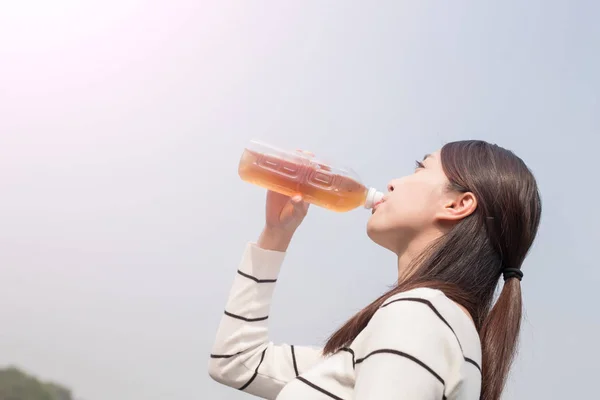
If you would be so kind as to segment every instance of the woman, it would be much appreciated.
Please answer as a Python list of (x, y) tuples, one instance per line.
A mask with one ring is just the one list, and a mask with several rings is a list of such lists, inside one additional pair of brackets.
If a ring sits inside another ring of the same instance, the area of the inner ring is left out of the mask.
[[(210, 374), (216, 381), (264, 398), (316, 400), (321, 399), (408, 399), (413, 400), (466, 399), (499, 400), (516, 349), (521, 317), (521, 266), (536, 235), (541, 215), (541, 203), (535, 179), (522, 160), (503, 148), (481, 141), (452, 142), (417, 163), (415, 174), (390, 181), (387, 194), (374, 210), (366, 228), (369, 238), (398, 255), (398, 281), (396, 286), (359, 312), (331, 336), (323, 349), (272, 344), (268, 340), (267, 320), (270, 302), (279, 269), (291, 239), (309, 209), (300, 197), (288, 198), (269, 191), (267, 198), (266, 225), (257, 243), (248, 245), (232, 289), (211, 355)], [(500, 296), (492, 308), (493, 295), (501, 276), (505, 279)]]

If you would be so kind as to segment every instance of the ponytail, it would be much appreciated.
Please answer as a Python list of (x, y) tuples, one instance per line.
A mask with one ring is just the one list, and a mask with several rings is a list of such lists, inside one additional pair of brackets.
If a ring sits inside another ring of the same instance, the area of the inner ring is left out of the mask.
[(505, 281), (500, 296), (484, 321), (480, 334), (483, 355), (481, 400), (499, 400), (507, 379), (508, 374), (516, 353), (522, 315), (522, 300), (520, 279), (512, 278)]

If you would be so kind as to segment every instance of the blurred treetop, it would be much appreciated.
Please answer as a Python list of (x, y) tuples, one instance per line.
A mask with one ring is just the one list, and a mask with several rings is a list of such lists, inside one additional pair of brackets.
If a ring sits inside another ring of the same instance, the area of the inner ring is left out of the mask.
[(0, 368), (0, 400), (73, 400), (72, 395), (70, 390), (58, 384), (50, 382), (44, 382), (35, 377), (28, 374), (14, 367)]

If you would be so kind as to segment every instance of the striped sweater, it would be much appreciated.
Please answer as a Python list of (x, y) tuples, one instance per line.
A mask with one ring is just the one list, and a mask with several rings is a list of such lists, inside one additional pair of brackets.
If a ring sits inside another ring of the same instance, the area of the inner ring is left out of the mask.
[(389, 298), (375, 314), (367, 326), (349, 346), (330, 356), (323, 356), (321, 348), (273, 343), (269, 341), (268, 320), (270, 305), (276, 281), (285, 253), (265, 250), (249, 243), (244, 254), (220, 323), (210, 359), (209, 372), (213, 379), (234, 388), (266, 399), (289, 400), (322, 400), (341, 399), (368, 400), (407, 399), (412, 400), (479, 399), (481, 383), (481, 351), (479, 337), (472, 322), (464, 312), (440, 291), (426, 288), (414, 289)]

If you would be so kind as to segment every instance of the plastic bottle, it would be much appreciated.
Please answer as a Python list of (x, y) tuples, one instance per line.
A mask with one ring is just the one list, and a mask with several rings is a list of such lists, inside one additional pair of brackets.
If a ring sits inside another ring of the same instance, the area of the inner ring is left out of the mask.
[(238, 171), (240, 176), (243, 180), (270, 190), (290, 196), (301, 194), (307, 202), (338, 212), (345, 212), (360, 207), (371, 208), (382, 199), (383, 193), (362, 184), (356, 173), (349, 169), (334, 167), (316, 159), (312, 155), (299, 151), (288, 151), (282, 150), (268, 144), (253, 140), (246, 146), (240, 161)]

